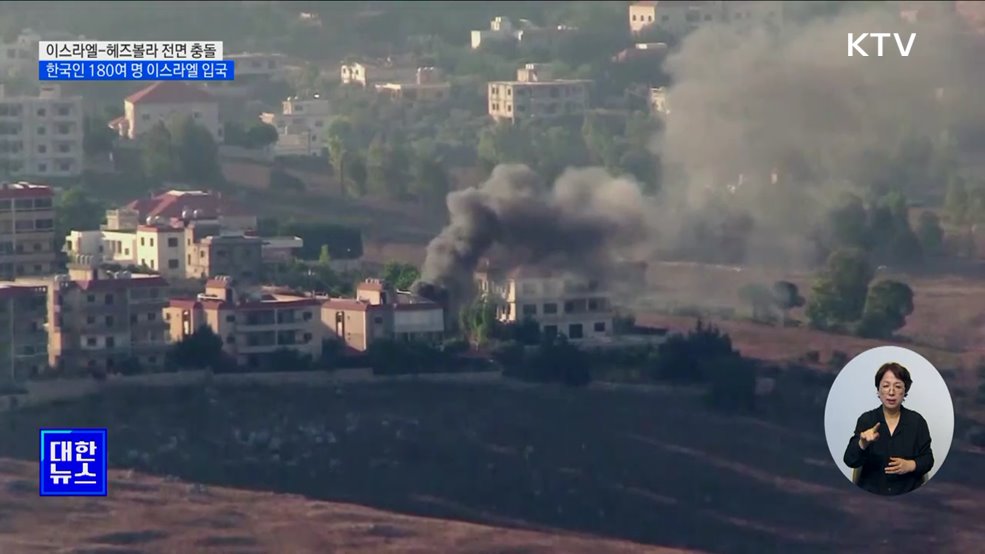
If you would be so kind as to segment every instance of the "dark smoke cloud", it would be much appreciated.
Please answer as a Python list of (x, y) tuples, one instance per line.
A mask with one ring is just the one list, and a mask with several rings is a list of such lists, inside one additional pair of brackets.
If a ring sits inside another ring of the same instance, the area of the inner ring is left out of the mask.
[[(741, 35), (720, 27), (707, 27), (687, 37), (679, 51), (669, 57), (664, 67), (674, 82), (667, 92), (670, 111), (663, 134), (655, 139), (654, 148), (664, 165), (677, 171), (677, 183), (666, 183), (663, 205), (673, 204), (677, 209), (665, 211), (665, 224), (683, 231), (669, 234), (687, 242), (689, 227), (676, 216), (711, 218), (710, 226), (718, 220), (706, 207), (726, 196), (731, 208), (745, 210), (755, 221), (746, 250), (753, 260), (778, 257), (797, 262), (811, 254), (803, 230), (819, 222), (826, 206), (844, 190), (864, 186), (897, 159), (903, 138), (918, 136), (940, 139), (945, 124), (956, 122), (980, 127), (985, 118), (985, 101), (971, 91), (982, 90), (985, 50), (970, 48), (956, 21), (944, 19), (912, 26), (900, 21), (897, 13), (889, 5), (798, 25), (787, 24), (779, 35), (765, 31)], [(864, 43), (870, 57), (847, 57), (847, 33), (881, 32), (917, 33), (910, 57), (899, 58), (893, 38), (888, 39), (884, 57), (875, 57), (874, 41)], [(723, 190), (735, 184), (740, 173), (746, 182), (733, 193)], [(777, 170), (778, 184), (771, 183), (772, 170)]]
[(496, 262), (507, 268), (523, 266), (553, 267), (575, 272), (598, 274), (612, 267), (613, 262), (621, 256), (638, 259), (646, 258), (647, 239), (651, 236), (649, 217), (654, 211), (652, 201), (643, 195), (638, 184), (630, 180), (614, 178), (601, 169), (569, 169), (551, 186), (544, 183), (537, 174), (524, 165), (501, 165), (494, 169), (490, 178), (480, 186), (450, 193), (447, 200), (451, 223), (428, 245), (421, 281), (446, 288), (461, 287), (469, 281), (481, 258), (495, 253)]
[[(830, 204), (846, 190), (858, 189), (899, 160), (900, 147), (906, 137), (923, 136), (939, 141), (945, 126), (958, 122), (977, 128), (985, 121), (985, 104), (979, 93), (985, 80), (983, 49), (969, 48), (955, 21), (945, 20), (911, 26), (900, 21), (898, 14), (881, 7), (801, 24), (787, 23), (779, 34), (766, 31), (739, 34), (726, 27), (705, 27), (689, 36), (664, 65), (673, 82), (667, 92), (670, 112), (662, 133), (654, 139), (653, 150), (666, 170), (658, 198), (646, 198), (631, 180), (615, 179), (600, 169), (571, 170), (549, 187), (526, 167), (500, 166), (483, 186), (453, 193), (447, 199), (452, 222), (429, 244), (422, 280), (442, 288), (469, 283), (479, 259), (495, 249), (511, 265), (540, 265), (598, 271), (626, 252), (635, 260), (655, 253), (708, 261), (801, 264), (816, 260), (812, 236)], [(887, 56), (847, 57), (847, 32), (918, 32), (910, 57), (899, 58), (893, 39), (886, 43)]]

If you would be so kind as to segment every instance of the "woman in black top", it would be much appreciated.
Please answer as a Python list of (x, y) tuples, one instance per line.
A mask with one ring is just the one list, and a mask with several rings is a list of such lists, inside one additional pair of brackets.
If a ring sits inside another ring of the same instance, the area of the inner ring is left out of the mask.
[(895, 495), (907, 493), (919, 487), (934, 462), (928, 425), (920, 413), (902, 407), (903, 400), (911, 388), (912, 380), (907, 369), (895, 362), (882, 365), (876, 374), (875, 383), (881, 403), (880, 407), (862, 414), (857, 421), (855, 432), (848, 445), (843, 460), (850, 468), (860, 468), (856, 485), (870, 492), (883, 495)]

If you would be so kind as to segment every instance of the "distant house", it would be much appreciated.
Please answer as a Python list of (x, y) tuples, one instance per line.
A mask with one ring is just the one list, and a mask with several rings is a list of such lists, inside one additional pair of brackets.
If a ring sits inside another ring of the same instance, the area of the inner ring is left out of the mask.
[(510, 42), (525, 44), (547, 45), (564, 33), (577, 30), (569, 26), (561, 25), (554, 27), (540, 27), (524, 19), (519, 20), (519, 25), (515, 27), (508, 17), (498, 16), (490, 21), (489, 29), (471, 30), (471, 49), (480, 49), (484, 44)]
[(222, 142), (223, 130), (219, 122), (218, 104), (213, 96), (197, 86), (181, 81), (161, 81), (153, 84), (127, 97), (124, 103), (124, 115), (110, 122), (109, 126), (122, 137), (133, 139), (148, 131), (161, 122), (166, 124), (176, 117), (189, 116), (198, 124), (206, 128), (218, 143)]
[(362, 62), (343, 63), (340, 67), (340, 76), (342, 84), (357, 85), (368, 87), (378, 84), (397, 82), (414, 82), (417, 67), (398, 63), (388, 60), (376, 63)]
[(646, 0), (631, 3), (628, 9), (630, 31), (637, 34), (653, 29), (665, 32), (675, 37), (680, 38), (704, 25), (713, 24), (726, 24), (740, 28), (758, 26), (769, 24), (778, 25), (782, 23), (782, 2), (774, 1), (752, 1), (744, 0), (728, 1), (676, 0), (668, 1)]
[(352, 350), (365, 352), (375, 340), (390, 339), (405, 341), (418, 341), (437, 342), (444, 336), (445, 328), (444, 310), (441, 305), (406, 292), (394, 290), (388, 283), (377, 279), (369, 279), (358, 285), (355, 299), (332, 298), (322, 304), (322, 320), (330, 336), (337, 336)]
[(278, 140), (274, 145), (274, 154), (280, 156), (317, 156), (322, 154), (325, 147), (325, 131), (331, 119), (331, 107), (329, 101), (317, 96), (311, 98), (291, 97), (282, 102), (282, 113), (262, 113), (259, 119), (276, 128), (278, 133)]
[(546, 67), (539, 64), (528, 64), (517, 70), (517, 81), (494, 81), (488, 83), (488, 114), (497, 121), (505, 120), (515, 122), (522, 120), (584, 114), (588, 107), (588, 91), (591, 80), (552, 79)]
[(449, 97), (451, 89), (450, 83), (444, 80), (440, 70), (434, 67), (420, 67), (416, 69), (414, 81), (410, 82), (389, 82), (375, 85), (376, 92), (393, 100), (410, 104), (417, 103), (439, 102), (445, 100)]

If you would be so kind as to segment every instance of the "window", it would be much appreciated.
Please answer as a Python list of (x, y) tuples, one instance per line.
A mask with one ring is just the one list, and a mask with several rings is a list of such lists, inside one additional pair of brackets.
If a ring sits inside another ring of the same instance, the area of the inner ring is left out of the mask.
[(112, 327), (114, 323), (114, 319), (113, 316), (106, 316), (105, 319), (105, 323), (107, 327)]
[(383, 322), (383, 318), (379, 316), (375, 316), (377, 317), (374, 317), (374, 323), (377, 324), (382, 324)]
[(35, 221), (35, 229), (42, 230), (53, 229), (53, 219), (39, 219)]
[(94, 303), (95, 301), (95, 295), (90, 295), (87, 295), (87, 302), (90, 303)]
[(150, 115), (148, 114), (142, 114), (142, 115), (141, 119), (144, 121), (149, 121), (150, 119)]
[(38, 135), (45, 135), (46, 133), (46, 127), (44, 126), (41, 126), (37, 127), (36, 131)]
[(156, 321), (157, 314), (150, 312), (149, 314), (148, 312), (147, 320), (152, 322), (155, 321)]
[(153, 247), (154, 245), (154, 240), (155, 239), (151, 238), (149, 240), (149, 246)]
[(64, 106), (58, 108), (58, 115), (61, 116), (66, 116), (70, 114), (70, 107)]
[(595, 332), (598, 333), (604, 333), (606, 330), (606, 323), (604, 322), (596, 322), (593, 327)]
[(558, 333), (558, 329), (556, 325), (547, 325), (543, 327), (543, 333), (546, 338), (552, 338), (556, 337)]
[(141, 237), (140, 241), (140, 245), (143, 246), (145, 246), (145, 238), (143, 237)]
[(594, 299), (590, 299), (588, 302), (588, 307), (589, 311), (595, 311), (599, 309), (599, 304), (598, 300)]
[(131, 324), (136, 324), (138, 321), (138, 319), (136, 315), (132, 315), (131, 314), (130, 319)]
[(169, 269), (178, 269), (179, 265), (179, 260), (175, 259), (172, 259), (168, 261), (168, 265)]
[(547, 315), (552, 315), (557, 314), (558, 310), (558, 305), (555, 303), (547, 303), (543, 305), (543, 313)]
[(583, 329), (582, 324), (570, 324), (569, 327), (568, 337), (571, 339), (579, 339), (583, 338)]
[(111, 348), (115, 347), (115, 341), (114, 337), (107, 337), (105, 341), (105, 344), (106, 348)]
[(37, 111), (37, 116), (42, 117), (44, 117), (46, 114), (46, 109), (44, 108), (38, 108)]
[(97, 339), (89, 337), (91, 338), (87, 338), (86, 341), (87, 346), (96, 346), (96, 340)]
[(235, 315), (227, 315), (226, 318), (226, 322), (229, 323), (234, 323), (235, 321)]
[(38, 153), (39, 153), (43, 154), (47, 152), (47, 148), (46, 145), (41, 144), (43, 145), (38, 145)]
[(310, 333), (304, 333), (303, 338), (304, 336), (304, 342), (307, 343), (311, 341), (312, 339), (312, 334)]
[(569, 301), (570, 302), (565, 302), (564, 307), (564, 312), (567, 313), (571, 313), (573, 312), (575, 308), (574, 303)]
[(39, 172), (43, 173), (47, 172), (47, 164), (45, 163), (39, 163), (37, 166)]
[(86, 320), (87, 324), (91, 325), (95, 323), (95, 317), (93, 316), (87, 316)]
[(168, 238), (168, 247), (172, 248), (176, 248), (178, 245), (178, 238), (174, 237), (170, 237), (172, 238)]
[(534, 316), (537, 314), (536, 305), (534, 304), (524, 304), (522, 310), (523, 316)]
[(105, 297), (104, 301), (105, 305), (112, 305), (114, 302), (114, 298), (112, 294), (106, 294)]
[(312, 313), (310, 312), (304, 312), (303, 315), (303, 320), (306, 321), (310, 321), (312, 318)]
[(228, 335), (226, 338), (226, 344), (235, 344), (235, 336), (233, 335)]

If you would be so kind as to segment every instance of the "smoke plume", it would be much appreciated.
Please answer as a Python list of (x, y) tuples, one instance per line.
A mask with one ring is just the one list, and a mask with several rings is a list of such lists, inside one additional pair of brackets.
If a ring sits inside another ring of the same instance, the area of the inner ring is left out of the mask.
[[(812, 230), (840, 192), (874, 186), (902, 187), (911, 197), (933, 193), (938, 186), (929, 155), (913, 144), (953, 145), (956, 129), (979, 129), (985, 121), (985, 103), (977, 95), (985, 81), (985, 49), (975, 46), (954, 17), (918, 24), (903, 23), (896, 12), (881, 6), (805, 23), (785, 22), (779, 32), (763, 29), (742, 33), (725, 25), (705, 26), (688, 36), (664, 64), (672, 82), (667, 91), (668, 116), (651, 149), (664, 171), (658, 197), (645, 197), (631, 180), (614, 178), (601, 170), (569, 170), (551, 188), (525, 167), (498, 167), (484, 185), (448, 195), (450, 223), (429, 245), (421, 280), (441, 288), (469, 282), (479, 259), (495, 248), (508, 265), (536, 264), (590, 270), (605, 269), (615, 257), (661, 254), (711, 261), (802, 264), (813, 258)], [(911, 32), (918, 33), (908, 57), (900, 57), (893, 36), (884, 43), (884, 56), (877, 56), (874, 40), (863, 43), (870, 56), (848, 56), (848, 33), (899, 32), (905, 45)]]
[(653, 206), (633, 180), (614, 178), (601, 169), (568, 169), (551, 187), (526, 166), (500, 165), (494, 169), (490, 178), (481, 186), (453, 192), (446, 198), (451, 223), (429, 244), (421, 281), (432, 285), (455, 289), (468, 282), (481, 259), (495, 253), (496, 262), (507, 268), (526, 266), (550, 267), (593, 274), (604, 273), (620, 256), (644, 258)]

